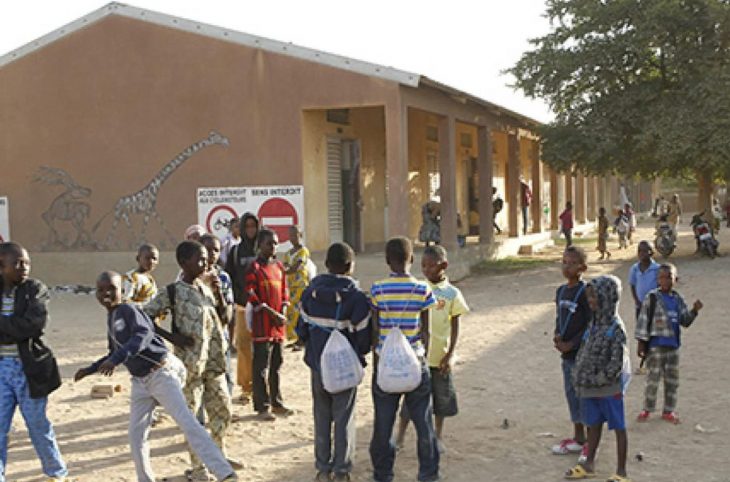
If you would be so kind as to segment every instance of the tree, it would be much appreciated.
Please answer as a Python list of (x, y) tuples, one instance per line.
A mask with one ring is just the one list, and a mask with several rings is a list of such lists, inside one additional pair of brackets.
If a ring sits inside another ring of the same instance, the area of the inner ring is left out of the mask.
[[(593, 174), (611, 172), (648, 177), (663, 175), (695, 175), (701, 184), (730, 172), (730, 0), (546, 0), (547, 14), (553, 28), (547, 35), (531, 40), (534, 49), (526, 52), (509, 72), (515, 76), (515, 86), (531, 97), (545, 98), (555, 114), (555, 120), (542, 128), (544, 161), (559, 170), (568, 170), (573, 166)], [(709, 192), (705, 192), (705, 204), (709, 206)]]

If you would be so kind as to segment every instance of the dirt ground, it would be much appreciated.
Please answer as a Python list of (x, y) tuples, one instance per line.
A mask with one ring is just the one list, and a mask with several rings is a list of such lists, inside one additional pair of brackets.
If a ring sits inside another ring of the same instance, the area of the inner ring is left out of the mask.
[[(556, 260), (541, 268), (505, 274), (473, 276), (459, 283), (473, 311), (463, 319), (455, 373), (460, 412), (457, 417), (447, 420), (445, 430), (446, 453), (442, 459), (442, 478), (451, 481), (503, 480), (508, 481), (561, 481), (563, 472), (575, 462), (576, 456), (552, 456), (549, 447), (572, 432), (563, 392), (559, 357), (551, 342), (554, 319), (553, 301), (556, 287), (562, 280), (557, 260), (558, 248), (547, 254)], [(635, 375), (627, 396), (626, 408), (629, 427), (629, 474), (636, 481), (730, 481), (730, 416), (730, 370), (730, 340), (725, 303), (730, 281), (730, 255), (712, 260), (692, 256), (695, 244), (686, 230), (680, 240), (680, 251), (670, 258), (679, 266), (680, 291), (690, 303), (699, 296), (706, 305), (695, 324), (683, 336), (678, 413), (684, 422), (676, 427), (655, 418), (645, 425), (632, 422), (642, 405), (644, 377)], [(122, 394), (106, 401), (88, 397), (92, 384), (108, 382), (100, 377), (91, 377), (77, 384), (70, 380), (75, 370), (105, 352), (104, 312), (89, 295), (58, 294), (51, 304), (52, 321), (46, 337), (58, 356), (65, 384), (50, 397), (49, 412), (72, 476), (81, 481), (132, 481), (134, 474), (127, 441), (129, 377), (122, 368), (110, 380), (123, 386)], [(238, 473), (243, 481), (303, 481), (313, 479), (313, 439), (309, 374), (299, 354), (286, 353), (282, 386), (286, 403), (297, 411), (294, 416), (268, 423), (251, 420), (251, 406), (234, 405), (234, 410), (243, 420), (233, 425), (228, 436), (229, 454), (245, 462), (246, 468)], [(181, 481), (187, 458), (183, 436), (170, 421), (151, 430), (153, 465), (160, 479)], [(9, 452), (8, 481), (42, 481), (39, 464), (20, 417), (16, 416)], [(372, 424), (372, 408), (369, 375), (357, 395), (358, 440), (354, 480), (371, 480), (368, 446)], [(593, 243), (583, 245), (590, 254), (588, 277), (613, 272), (625, 282), (636, 248), (619, 252), (613, 239), (614, 257), (609, 261), (598, 261)], [(416, 480), (415, 434), (411, 428), (405, 447), (399, 452), (396, 463), (396, 480)], [(615, 447), (612, 433), (606, 433), (597, 466), (599, 474), (609, 476), (615, 468)], [(620, 311), (632, 337), (635, 317), (626, 284)], [(720, 250), (729, 250), (730, 234), (723, 230)], [(649, 237), (652, 230), (643, 226), (637, 234)], [(53, 258), (46, 256), (42, 262), (51, 263)], [(635, 457), (641, 451), (643, 462)]]

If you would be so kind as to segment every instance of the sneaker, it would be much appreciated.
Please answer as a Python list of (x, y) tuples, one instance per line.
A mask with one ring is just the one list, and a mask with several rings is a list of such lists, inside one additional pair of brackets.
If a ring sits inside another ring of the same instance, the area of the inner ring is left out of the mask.
[(677, 414), (673, 411), (668, 412), (664, 411), (661, 418), (666, 421), (676, 425), (680, 423), (680, 420)]
[(559, 444), (552, 447), (552, 453), (556, 455), (565, 455), (571, 453), (580, 453), (584, 447), (573, 439), (563, 439)]
[(642, 410), (638, 416), (637, 417), (637, 421), (640, 422), (647, 422), (650, 416), (650, 412), (646, 410)]
[(272, 407), (271, 412), (274, 414), (286, 417), (290, 416), (294, 414), (294, 411), (284, 406), (275, 406), (277, 407)]
[[(578, 459), (578, 464), (584, 464), (587, 462), (589, 449), (587, 441), (583, 446), (581, 453)], [(598, 459), (598, 455), (601, 448), (597, 448), (595, 454), (594, 458), (594, 462)]]
[(277, 419), (276, 418), (272, 413), (267, 410), (265, 411), (258, 412), (257, 419), (257, 420), (262, 421), (274, 421)]

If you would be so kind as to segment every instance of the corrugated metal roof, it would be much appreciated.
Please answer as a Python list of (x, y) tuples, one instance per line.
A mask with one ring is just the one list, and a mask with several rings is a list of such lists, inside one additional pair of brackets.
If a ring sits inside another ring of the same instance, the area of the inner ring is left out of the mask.
[(462, 97), (486, 108), (498, 115), (506, 115), (522, 122), (531, 127), (541, 125), (538, 121), (457, 89), (417, 74), (330, 53), (240, 32), (116, 2), (112, 2), (46, 35), (16, 49), (0, 57), (0, 68), (96, 22), (110, 15), (118, 15), (217, 39), (325, 65), (339, 69), (395, 82), (410, 87), (424, 85), (441, 90), (454, 97)]

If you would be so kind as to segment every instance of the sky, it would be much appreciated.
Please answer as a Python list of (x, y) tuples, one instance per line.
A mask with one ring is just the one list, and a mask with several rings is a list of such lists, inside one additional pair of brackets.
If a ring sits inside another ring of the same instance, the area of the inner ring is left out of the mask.
[[(527, 98), (509, 86), (513, 79), (502, 71), (514, 65), (523, 52), (530, 49), (529, 39), (541, 36), (549, 31), (549, 22), (543, 17), (545, 0), (371, 0), (367, 1), (295, 0), (262, 1), (238, 0), (134, 0), (131, 5), (247, 33), (270, 38), (421, 74), (540, 121), (549, 121), (552, 117), (544, 101)], [(101, 7), (109, 2), (88, 0), (56, 1), (25, 0), (21, 2), (2, 2), (0, 9), (0, 56)]]

